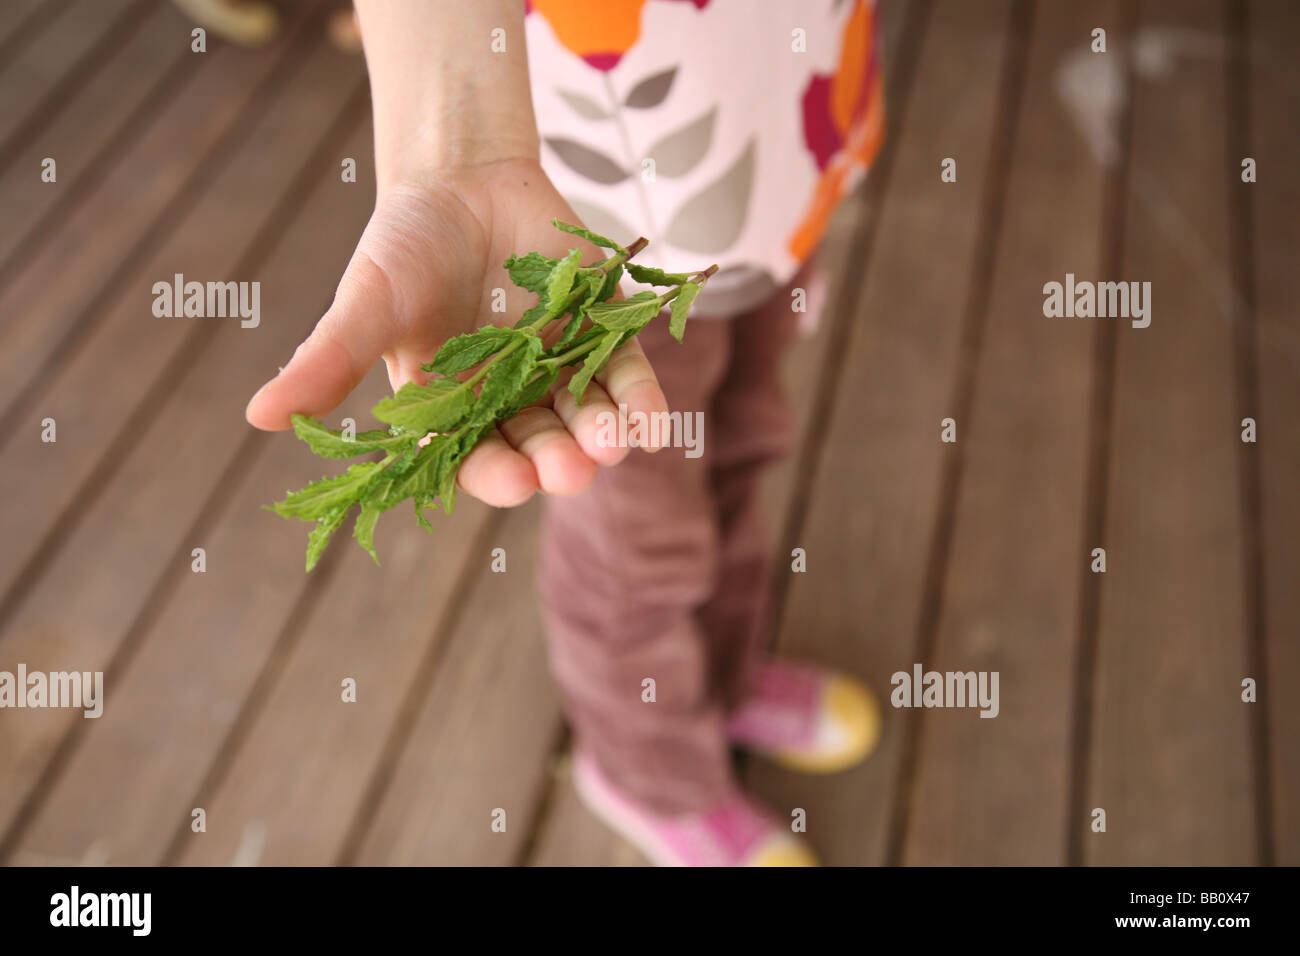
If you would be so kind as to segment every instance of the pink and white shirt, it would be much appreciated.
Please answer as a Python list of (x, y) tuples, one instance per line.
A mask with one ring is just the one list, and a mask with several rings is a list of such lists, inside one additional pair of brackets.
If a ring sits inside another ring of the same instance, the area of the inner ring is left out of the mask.
[(882, 72), (877, 53), (874, 1), (866, 0), (527, 0), (527, 40), (534, 105), (542, 141), (542, 162), (556, 186), (590, 228), (623, 242), (642, 234), (652, 241), (655, 264), (671, 271), (691, 271), (717, 261), (720, 268), (696, 303), (701, 314), (729, 314), (751, 308), (789, 281), (814, 250), (834, 209), (873, 161), (882, 139), (884, 123)]

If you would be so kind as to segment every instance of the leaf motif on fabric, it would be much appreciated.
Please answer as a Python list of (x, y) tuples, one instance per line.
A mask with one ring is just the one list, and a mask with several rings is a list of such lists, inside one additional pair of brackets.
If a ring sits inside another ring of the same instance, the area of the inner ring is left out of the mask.
[(608, 119), (612, 114), (602, 105), (580, 93), (563, 89), (556, 89), (556, 92), (574, 112), (584, 119), (593, 120), (599, 120)]
[(685, 202), (667, 228), (665, 238), (669, 243), (688, 251), (714, 254), (726, 251), (739, 238), (747, 222), (753, 182), (755, 145), (752, 139), (739, 157), (722, 175)]
[(628, 178), (628, 174), (621, 166), (608, 156), (592, 148), (573, 140), (559, 137), (546, 137), (545, 142), (562, 162), (575, 172), (591, 181), (608, 185), (622, 182)]
[(659, 105), (665, 101), (673, 85), (677, 72), (677, 66), (651, 76), (637, 83), (624, 99), (623, 105), (630, 108), (641, 109), (651, 108)]
[(654, 160), (656, 174), (671, 177), (681, 177), (693, 170), (706, 156), (712, 143), (716, 114), (716, 107), (683, 127), (669, 134), (654, 144), (645, 156)]

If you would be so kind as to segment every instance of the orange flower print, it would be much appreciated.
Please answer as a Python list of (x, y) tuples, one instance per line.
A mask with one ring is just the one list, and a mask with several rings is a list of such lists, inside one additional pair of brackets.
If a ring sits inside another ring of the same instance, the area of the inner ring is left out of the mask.
[(870, 162), (879, 148), (883, 132), (883, 99), (875, 50), (873, 8), (867, 0), (858, 0), (842, 38), (840, 55), (834, 76), (815, 75), (805, 91), (802, 102), (805, 143), (822, 173), (805, 216), (790, 238), (790, 251), (801, 262), (808, 258), (823, 234), (830, 216), (847, 189), (855, 170)]
[[(638, 40), (641, 27), (641, 15), (647, 0), (527, 0), (526, 14), (535, 10), (549, 22), (560, 43), (596, 69), (607, 72), (615, 67), (624, 55)], [(687, 0), (701, 10), (710, 0)]]
[(549, 22), (561, 44), (597, 69), (607, 71), (613, 69), (640, 36), (641, 14), (646, 0), (605, 0), (597, 5), (570, 0), (531, 0), (531, 6)]

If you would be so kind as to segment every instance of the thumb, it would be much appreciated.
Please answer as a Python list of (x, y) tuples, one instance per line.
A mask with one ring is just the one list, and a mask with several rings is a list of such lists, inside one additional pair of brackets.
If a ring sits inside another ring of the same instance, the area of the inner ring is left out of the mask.
[(383, 354), (393, 347), (397, 335), (391, 286), (386, 274), (369, 255), (359, 249), (353, 256), (337, 290), (333, 303), (279, 374), (260, 388), (246, 407), (247, 422), (264, 431), (289, 429), (293, 412), (320, 417), (337, 407), (367, 374)]

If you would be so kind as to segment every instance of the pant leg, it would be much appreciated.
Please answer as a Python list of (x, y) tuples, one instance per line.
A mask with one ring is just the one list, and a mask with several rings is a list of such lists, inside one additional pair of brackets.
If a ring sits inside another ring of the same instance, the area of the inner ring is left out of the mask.
[[(665, 448), (653, 455), (635, 449), (617, 467), (602, 469), (592, 488), (578, 497), (546, 499), (539, 577), (551, 664), (577, 741), (593, 754), (609, 777), (638, 800), (664, 813), (703, 811), (727, 794), (734, 784), (723, 709), (711, 686), (708, 641), (695, 614), (715, 593), (719, 573), (720, 531), (709, 460), (710, 406), (729, 364), (732, 340), (727, 320), (692, 321), (682, 345), (668, 337), (666, 322), (656, 321), (638, 337), (657, 372), (671, 408), (684, 413), (705, 412), (703, 457), (687, 459), (682, 448)], [(643, 701), (643, 679), (655, 680), (655, 702)]]
[(767, 644), (773, 562), (770, 530), (762, 507), (760, 479), (775, 460), (789, 453), (794, 444), (794, 425), (781, 382), (781, 362), (796, 332), (800, 315), (792, 310), (792, 290), (807, 287), (816, 266), (809, 264), (759, 308), (730, 320), (731, 360), (725, 377), (714, 396), (712, 410), (712, 444), (707, 446), (705, 459), (711, 462), (711, 486), (718, 511), (720, 545), (717, 586), (697, 617), (711, 644), (710, 680), (713, 691), (729, 711), (746, 697)]

